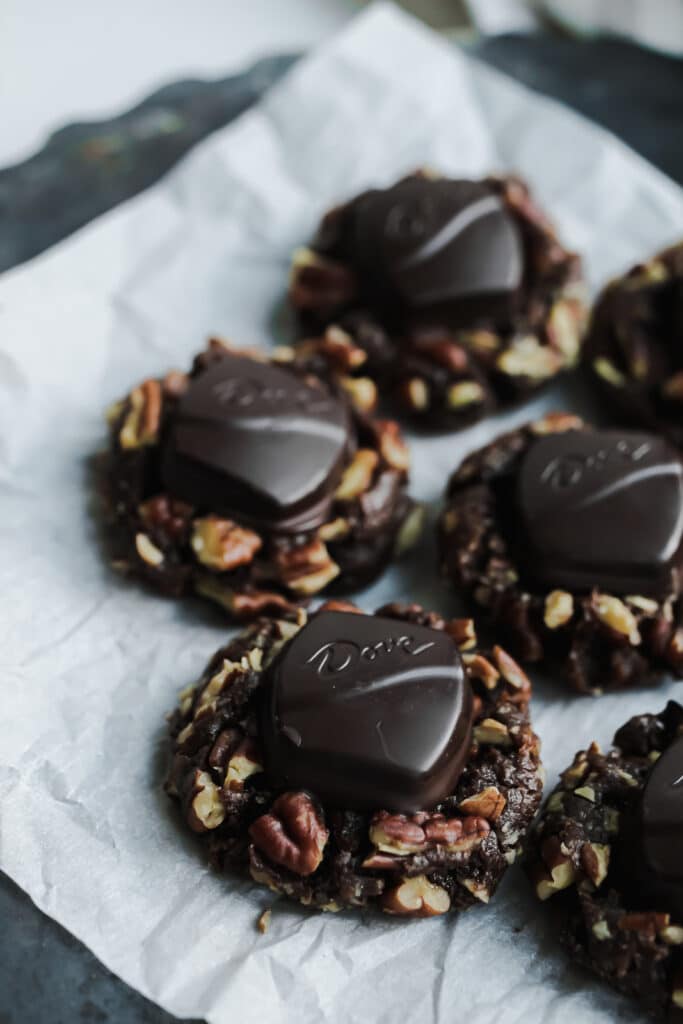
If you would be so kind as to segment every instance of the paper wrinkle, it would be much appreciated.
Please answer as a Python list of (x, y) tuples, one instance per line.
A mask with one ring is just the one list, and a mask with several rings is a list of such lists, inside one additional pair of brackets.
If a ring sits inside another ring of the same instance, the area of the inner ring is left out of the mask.
[[(42, 908), (85, 942), (110, 969), (175, 1014), (206, 1018), (209, 1024), (318, 1023), (511, 1024), (533, 1021), (595, 1024), (640, 1019), (598, 982), (572, 968), (558, 947), (548, 906), (539, 907), (520, 870), (511, 870), (492, 904), (458, 918), (405, 923), (371, 913), (312, 914), (277, 899), (268, 934), (259, 935), (255, 920), (275, 898), (262, 888), (208, 871), (200, 845), (184, 829), (161, 787), (165, 757), (164, 715), (231, 631), (218, 613), (195, 602), (168, 602), (108, 571), (92, 516), (88, 459), (104, 442), (103, 410), (141, 378), (187, 365), (208, 334), (223, 334), (244, 345), (287, 340), (283, 307), (291, 249), (306, 243), (324, 209), (364, 188), (384, 184), (424, 163), (463, 177), (511, 169), (528, 178), (569, 244), (584, 253), (592, 287), (671, 241), (683, 230), (683, 195), (675, 185), (605, 132), (446, 45), (390, 6), (381, 4), (298, 66), (256, 108), (194, 149), (170, 176), (37, 259), (0, 278), (0, 566), (3, 741), (0, 745), (0, 864)], [(435, 573), (434, 517), (445, 479), (464, 454), (527, 418), (568, 402), (590, 415), (597, 410), (576, 383), (556, 385), (529, 404), (453, 436), (413, 436), (413, 493), (430, 503), (428, 532), (414, 553), (355, 598), (369, 610), (391, 599), (416, 600), (453, 615), (462, 607)], [(537, 680), (533, 719), (542, 738), (549, 786), (574, 753), (593, 738), (607, 746), (615, 729), (632, 714), (661, 708), (677, 684), (589, 701)]]

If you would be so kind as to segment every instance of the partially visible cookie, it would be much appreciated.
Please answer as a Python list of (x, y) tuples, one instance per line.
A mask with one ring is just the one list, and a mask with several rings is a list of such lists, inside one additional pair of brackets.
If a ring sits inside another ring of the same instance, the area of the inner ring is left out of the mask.
[(440, 558), (444, 575), (474, 603), (486, 610), (504, 642), (521, 661), (540, 662), (563, 674), (576, 691), (595, 694), (658, 679), (665, 671), (683, 672), (683, 601), (683, 464), (679, 452), (662, 438), (649, 433), (592, 429), (573, 414), (558, 412), (514, 430), (467, 457), (450, 479), (439, 527)]
[(532, 835), (527, 865), (540, 900), (554, 897), (565, 918), (563, 940), (573, 958), (646, 1007), (671, 1019), (683, 1020), (683, 711), (681, 704), (671, 701), (660, 714), (635, 716), (614, 735), (615, 748), (604, 755), (595, 743), (579, 752), (548, 800)]
[(110, 411), (110, 446), (106, 458), (106, 498), (120, 552), (116, 563), (172, 597), (195, 592), (220, 603), (232, 618), (247, 619), (271, 610), (292, 608), (296, 602), (329, 588), (348, 589), (373, 579), (419, 532), (421, 511), (406, 493), (409, 451), (395, 422), (373, 419), (353, 409), (343, 391), (316, 378), (303, 364), (282, 366), (262, 354), (232, 348), (215, 340), (196, 358), (190, 374), (171, 372), (161, 379), (145, 380)]
[(611, 407), (623, 422), (640, 424), (664, 434), (683, 448), (683, 242), (665, 250), (645, 263), (635, 266), (625, 275), (612, 281), (603, 291), (595, 306), (585, 347), (585, 361)]
[(190, 829), (199, 834), (214, 867), (250, 874), (254, 880), (305, 905), (324, 910), (369, 906), (403, 917), (434, 916), (488, 902), (509, 865), (513, 863), (540, 802), (542, 788), (538, 741), (529, 723), (530, 682), (502, 648), (480, 652), (471, 619), (447, 621), (416, 606), (389, 605), (370, 616), (345, 603), (331, 602), (309, 617), (304, 610), (276, 619), (262, 619), (215, 654), (196, 685), (182, 692), (180, 706), (170, 719), (172, 759), (167, 785)]
[(328, 212), (310, 246), (294, 253), (289, 296), (304, 337), (297, 349), (347, 380), (352, 394), (366, 402), (375, 386), (396, 400), (402, 412), (427, 425), (459, 429), (496, 408), (528, 395), (578, 359), (585, 314), (579, 257), (565, 249), (524, 183), (511, 177), (473, 181), (442, 178), (424, 172), (406, 177), (388, 189), (373, 189)]

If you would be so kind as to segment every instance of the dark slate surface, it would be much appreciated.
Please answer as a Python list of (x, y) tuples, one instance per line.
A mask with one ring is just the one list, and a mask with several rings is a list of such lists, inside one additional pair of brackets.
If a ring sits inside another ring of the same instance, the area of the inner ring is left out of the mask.
[[(151, 184), (200, 138), (228, 122), (252, 104), (293, 63), (293, 57), (276, 57), (260, 62), (250, 72), (215, 82), (185, 82), (168, 86), (128, 113), (107, 123), (69, 126), (54, 135), (43, 151), (25, 163), (0, 171), (0, 271), (26, 260), (116, 204)], [(619, 42), (578, 43), (561, 37), (507, 37), (484, 41), (475, 50), (485, 60), (536, 89), (561, 99), (608, 127), (679, 182), (683, 184), (683, 64)], [(169, 1024), (173, 1019), (110, 974), (79, 942), (35, 908), (9, 879), (0, 874), (0, 1024), (105, 1024)]]

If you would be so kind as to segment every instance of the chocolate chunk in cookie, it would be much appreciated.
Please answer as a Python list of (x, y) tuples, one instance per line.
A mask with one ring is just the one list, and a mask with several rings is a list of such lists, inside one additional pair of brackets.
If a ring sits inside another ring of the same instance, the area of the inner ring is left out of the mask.
[(373, 579), (419, 533), (420, 511), (406, 494), (409, 453), (396, 424), (353, 411), (344, 391), (333, 383), (324, 383), (300, 363), (281, 365), (263, 355), (244, 352), (214, 341), (196, 360), (190, 375), (174, 371), (161, 380), (146, 380), (110, 411), (110, 447), (105, 462), (105, 493), (118, 550), (116, 564), (142, 577), (163, 592), (176, 596), (195, 591), (220, 603), (232, 617), (248, 619), (269, 610), (284, 609), (331, 586), (348, 589)]
[(573, 957), (651, 1011), (673, 1020), (672, 1011), (683, 1006), (683, 788), (683, 707), (671, 701), (659, 715), (640, 715), (630, 720), (615, 735), (616, 747), (604, 755), (596, 744), (578, 753), (547, 802), (532, 835), (527, 867), (540, 899), (551, 898), (563, 920), (563, 940)]
[(303, 337), (297, 348), (322, 371), (343, 377), (354, 400), (362, 402), (378, 384), (383, 395), (392, 396), (402, 410), (423, 423), (457, 429), (530, 392), (578, 360), (585, 312), (578, 257), (563, 248), (546, 218), (534, 204), (525, 185), (517, 179), (456, 180), (415, 173), (386, 189), (372, 189), (327, 214), (310, 248), (295, 252), (289, 299), (297, 313)]
[(572, 414), (555, 414), (503, 436), (468, 457), (451, 478), (439, 527), (441, 560), (445, 574), (476, 603), (485, 607), (518, 657), (559, 666), (576, 690), (595, 693), (659, 678), (663, 672), (683, 670), (683, 629), (679, 626), (683, 580), (683, 465), (678, 451), (654, 434), (592, 430)]
[(530, 682), (520, 668), (501, 647), (480, 651), (472, 620), (447, 621), (416, 606), (388, 605), (373, 616), (338, 601), (309, 616), (304, 611), (258, 622), (215, 654), (196, 686), (185, 690), (170, 725), (172, 758), (166, 789), (179, 803), (187, 826), (200, 836), (215, 867), (250, 874), (255, 881), (310, 907), (326, 910), (370, 906), (405, 917), (433, 916), (487, 903), (517, 853), (538, 806), (542, 788), (538, 743), (529, 721)]

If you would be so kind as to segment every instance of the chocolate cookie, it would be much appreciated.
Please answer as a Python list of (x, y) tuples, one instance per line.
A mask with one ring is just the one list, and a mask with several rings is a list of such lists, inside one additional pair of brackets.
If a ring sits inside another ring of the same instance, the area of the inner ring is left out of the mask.
[(661, 714), (635, 716), (615, 734), (616, 748), (604, 755), (596, 744), (578, 753), (549, 799), (534, 830), (528, 865), (538, 896), (544, 900), (552, 896), (565, 921), (563, 939), (573, 957), (651, 1011), (667, 1014), (667, 1019), (683, 1020), (683, 706), (670, 701)]
[(623, 422), (639, 424), (664, 434), (678, 446), (683, 447), (683, 242), (666, 250), (646, 263), (637, 266), (624, 276), (610, 283), (596, 303), (585, 349), (585, 360), (606, 399)]
[(106, 464), (106, 494), (121, 551), (115, 562), (173, 597), (193, 591), (219, 602), (234, 618), (249, 618), (268, 610), (292, 608), (293, 603), (331, 586), (351, 588), (373, 579), (419, 532), (420, 511), (406, 494), (409, 453), (395, 422), (373, 420), (352, 409), (343, 392), (321, 382), (301, 365), (280, 366), (272, 360), (213, 341), (205, 353), (197, 357), (190, 375), (174, 372), (159, 380), (146, 380), (110, 411), (111, 439)]
[(344, 602), (330, 602), (309, 618), (303, 608), (277, 619), (263, 618), (215, 654), (196, 686), (186, 689), (170, 722), (172, 757), (167, 786), (191, 829), (200, 834), (214, 867), (250, 873), (254, 880), (305, 905), (327, 910), (373, 905), (391, 914), (423, 918), (488, 902), (508, 866), (513, 863), (541, 798), (539, 746), (529, 722), (530, 681), (501, 647), (479, 653), (472, 619), (448, 621), (417, 606), (388, 605), (371, 616)]
[(469, 456), (450, 478), (439, 528), (441, 564), (446, 577), (487, 610), (512, 652), (524, 661), (542, 661), (562, 669), (572, 686), (580, 692), (597, 693), (655, 679), (667, 670), (683, 672), (683, 466), (679, 453), (665, 440), (649, 433), (591, 429), (574, 415), (559, 413), (519, 428)]
[(373, 406), (379, 385), (383, 395), (393, 395), (405, 413), (426, 424), (459, 429), (495, 409), (527, 395), (578, 359), (585, 312), (578, 257), (563, 248), (548, 221), (532, 200), (526, 187), (519, 179), (452, 180), (421, 173), (407, 177), (390, 188), (371, 190), (327, 213), (310, 247), (294, 253), (289, 295), (304, 337), (297, 350), (340, 376), (357, 404), (365, 411)]

